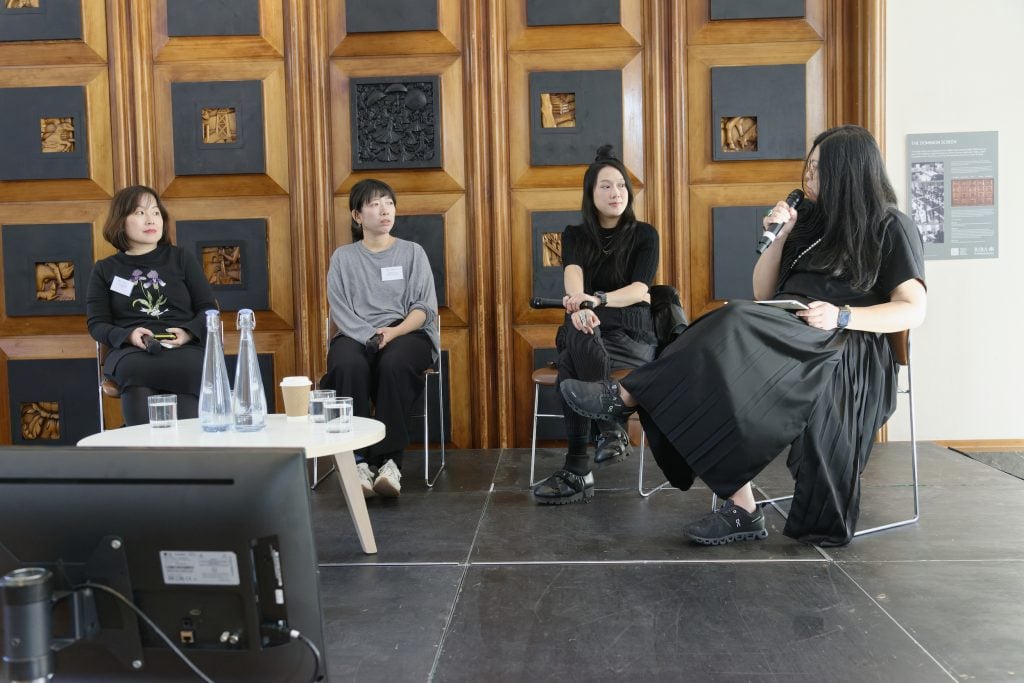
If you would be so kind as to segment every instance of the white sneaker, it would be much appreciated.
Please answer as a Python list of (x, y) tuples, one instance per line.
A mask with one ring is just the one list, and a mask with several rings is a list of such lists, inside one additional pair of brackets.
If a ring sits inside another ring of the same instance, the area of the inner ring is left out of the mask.
[(399, 497), (401, 489), (401, 473), (394, 461), (389, 459), (379, 468), (376, 480), (374, 481), (373, 490), (378, 494), (385, 497)]
[(374, 489), (374, 476), (370, 469), (368, 464), (360, 461), (357, 465), (357, 471), (364, 498), (371, 498), (377, 495)]

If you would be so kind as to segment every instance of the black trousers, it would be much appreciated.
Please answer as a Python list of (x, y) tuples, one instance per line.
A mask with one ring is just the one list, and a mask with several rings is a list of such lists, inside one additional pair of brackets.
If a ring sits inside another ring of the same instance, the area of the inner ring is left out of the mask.
[(331, 343), (327, 360), (327, 371), (320, 383), (320, 388), (336, 390), (338, 396), (352, 396), (354, 415), (361, 417), (372, 417), (385, 424), (386, 434), (384, 440), (356, 453), (370, 465), (378, 467), (390, 458), (401, 468), (403, 450), (408, 446), (410, 439), (407, 422), (415, 403), (423, 392), (424, 384), (423, 372), (431, 366), (433, 348), (429, 337), (424, 331), (416, 331), (396, 338), (375, 354), (368, 353), (363, 343), (344, 336), (337, 336)]
[[(607, 379), (612, 369), (640, 367), (654, 359), (655, 347), (633, 339), (622, 328), (603, 330), (599, 327), (591, 335), (580, 332), (567, 320), (563, 327), (563, 345), (559, 352), (557, 384), (569, 378), (584, 381), (597, 381)], [(563, 399), (561, 403), (571, 449), (574, 441), (578, 443), (582, 439), (584, 443), (589, 440), (591, 421), (575, 413)]]

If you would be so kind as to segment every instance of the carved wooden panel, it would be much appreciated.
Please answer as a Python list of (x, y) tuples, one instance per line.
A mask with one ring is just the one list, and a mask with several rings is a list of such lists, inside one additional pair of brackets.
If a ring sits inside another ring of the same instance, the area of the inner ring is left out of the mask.
[(209, 236), (194, 237), (187, 243), (177, 239), (177, 221), (202, 221), (244, 219), (258, 219), (265, 222), (265, 241), (263, 250), (247, 250), (251, 257), (265, 259), (262, 269), (266, 273), (268, 306), (264, 311), (250, 299), (235, 297), (231, 299), (245, 306), (229, 306), (228, 310), (247, 307), (256, 309), (257, 329), (290, 329), (295, 325), (293, 279), (293, 262), (291, 244), (291, 223), (287, 198), (274, 197), (240, 198), (168, 199), (166, 205), (173, 223), (172, 231), (177, 243), (185, 246), (207, 241)]
[[(333, 180), (336, 193), (344, 193), (358, 181), (370, 177), (378, 178), (390, 184), (399, 195), (407, 191), (463, 191), (465, 186), (465, 131), (463, 127), (462, 103), (463, 86), (461, 60), (453, 56), (431, 55), (418, 57), (383, 57), (371, 60), (348, 58), (331, 60), (330, 75), (330, 101)], [(358, 146), (353, 138), (352, 103), (353, 79), (401, 78), (413, 76), (437, 76), (439, 81), (439, 98), (441, 154), (441, 167), (411, 174), (402, 170), (382, 169), (359, 171), (353, 170), (352, 150)]]
[[(89, 64), (106, 63), (107, 51), (106, 2), (73, 2), (73, 11), (80, 12), (81, 37), (68, 39), (39, 38), (35, 31), (38, 27), (24, 27), (33, 32), (28, 35), (19, 35), (18, 30), (26, 30), (10, 20), (17, 18), (16, 9), (5, 13), (0, 20), (10, 26), (9, 38), (0, 40), (0, 68), (7, 66)], [(6, 8), (7, 0), (1, 6)]]
[(327, 0), (328, 42), (328, 51), (331, 57), (422, 54), (459, 54), (462, 49), (462, 30), (459, 0), (436, 0), (438, 26), (436, 30), (364, 32), (351, 33), (346, 30), (346, 1), (361, 2), (376, 10), (373, 0)]
[[(532, 119), (539, 116), (540, 100), (531, 97), (530, 76), (535, 73), (556, 72), (588, 72), (616, 70), (621, 73), (621, 92), (597, 92), (588, 100), (587, 107), (621, 107), (621, 149), (616, 149), (631, 174), (635, 188), (641, 187), (645, 176), (643, 135), (643, 57), (635, 48), (615, 48), (599, 51), (559, 51), (510, 53), (508, 61), (509, 133), (509, 153), (513, 188), (524, 188), (581, 186), (583, 171), (593, 158), (593, 153), (600, 144), (617, 142), (613, 140), (604, 140), (596, 144), (583, 162), (569, 166), (531, 166)], [(559, 135), (558, 131), (549, 134)]]
[[(72, 124), (71, 145), (66, 129), (50, 134), (47, 129), (51, 124), (55, 128), (60, 124), (44, 122), (44, 118), (62, 119), (69, 116), (69, 111), (61, 108), (59, 98), (17, 132), (17, 136), (34, 135), (27, 147), (24, 140), (7, 140), (6, 145), (18, 145), (26, 154), (63, 160), (81, 155), (81, 174), (72, 174), (76, 179), (49, 176), (43, 172), (12, 176), (18, 181), (0, 180), (0, 202), (19, 201), (73, 200), (104, 199), (113, 195), (113, 172), (110, 154), (111, 136), (108, 76), (103, 66), (76, 66), (56, 69), (0, 69), (0, 113), (0, 120), (16, 114), (3, 111), (7, 108), (18, 106), (20, 111), (24, 103), (19, 99), (3, 97), (3, 89), (10, 88), (29, 93), (35, 88), (45, 93), (48, 88), (61, 88), (57, 93), (82, 93), (77, 99), (69, 96), (68, 106), (76, 110), (84, 102), (84, 123)], [(10, 164), (36, 163), (28, 159), (8, 158), (4, 162)], [(86, 148), (75, 152), (75, 139)]]
[[(200, 63), (171, 63), (157, 65), (154, 70), (154, 134), (160, 151), (156, 157), (157, 170), (156, 190), (166, 198), (179, 197), (247, 195), (251, 196), (288, 194), (289, 183), (284, 66), (280, 61), (248, 61), (206, 64)], [(250, 133), (259, 136), (250, 147), (242, 148), (240, 144), (204, 143), (202, 109), (220, 108), (219, 102), (229, 101), (242, 108), (250, 90), (255, 86), (261, 111), (250, 127), (262, 128)], [(179, 171), (181, 155), (191, 150), (195, 154), (213, 155), (212, 165), (198, 166), (191, 160), (184, 172)], [(207, 85), (199, 94), (189, 97), (187, 93), (174, 94), (175, 87), (188, 84)], [(251, 157), (252, 147), (263, 147), (257, 167)], [(218, 90), (223, 90), (227, 95), (218, 99)]]
[(236, 58), (253, 59), (282, 57), (284, 53), (284, 24), (280, 0), (252, 0), (258, 4), (258, 35), (214, 35), (168, 36), (167, 6), (176, 0), (151, 0), (152, 54), (157, 62), (193, 61), (203, 59), (225, 59)]

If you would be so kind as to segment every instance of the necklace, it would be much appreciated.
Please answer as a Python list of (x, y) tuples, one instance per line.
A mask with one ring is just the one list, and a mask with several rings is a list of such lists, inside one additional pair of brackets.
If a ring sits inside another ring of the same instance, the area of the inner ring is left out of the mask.
[(779, 280), (780, 285), (785, 280), (801, 258), (805, 255), (821, 242), (822, 238), (820, 237), (798, 254), (793, 260), (783, 275)]
[(599, 236), (601, 240), (601, 249), (602, 253), (606, 255), (612, 252), (612, 243), (616, 234), (612, 231), (611, 234), (606, 234), (600, 233)]

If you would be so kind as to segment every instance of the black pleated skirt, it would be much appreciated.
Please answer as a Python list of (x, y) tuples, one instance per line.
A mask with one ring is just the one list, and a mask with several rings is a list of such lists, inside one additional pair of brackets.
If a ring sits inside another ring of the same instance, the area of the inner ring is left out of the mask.
[(726, 498), (754, 478), (768, 463), (790, 446), (788, 465), (797, 483), (785, 534), (804, 541), (831, 545), (846, 544), (852, 537), (859, 512), (859, 477), (869, 456), (876, 431), (885, 423), (895, 407), (896, 367), (884, 335), (852, 331), (823, 331), (810, 327), (790, 312), (749, 302), (733, 302), (697, 320), (652, 363), (634, 371), (622, 383), (639, 402), (640, 415), (657, 461), (675, 486), (688, 489), (695, 473), (717, 494)]
[(163, 349), (160, 353), (153, 355), (135, 347), (120, 349), (111, 352), (105, 365), (105, 371), (118, 385), (122, 390), (134, 386), (146, 387), (162, 392), (177, 394), (188, 394), (199, 396), (204, 355), (204, 349), (196, 344), (187, 344), (181, 347), (170, 349)]

